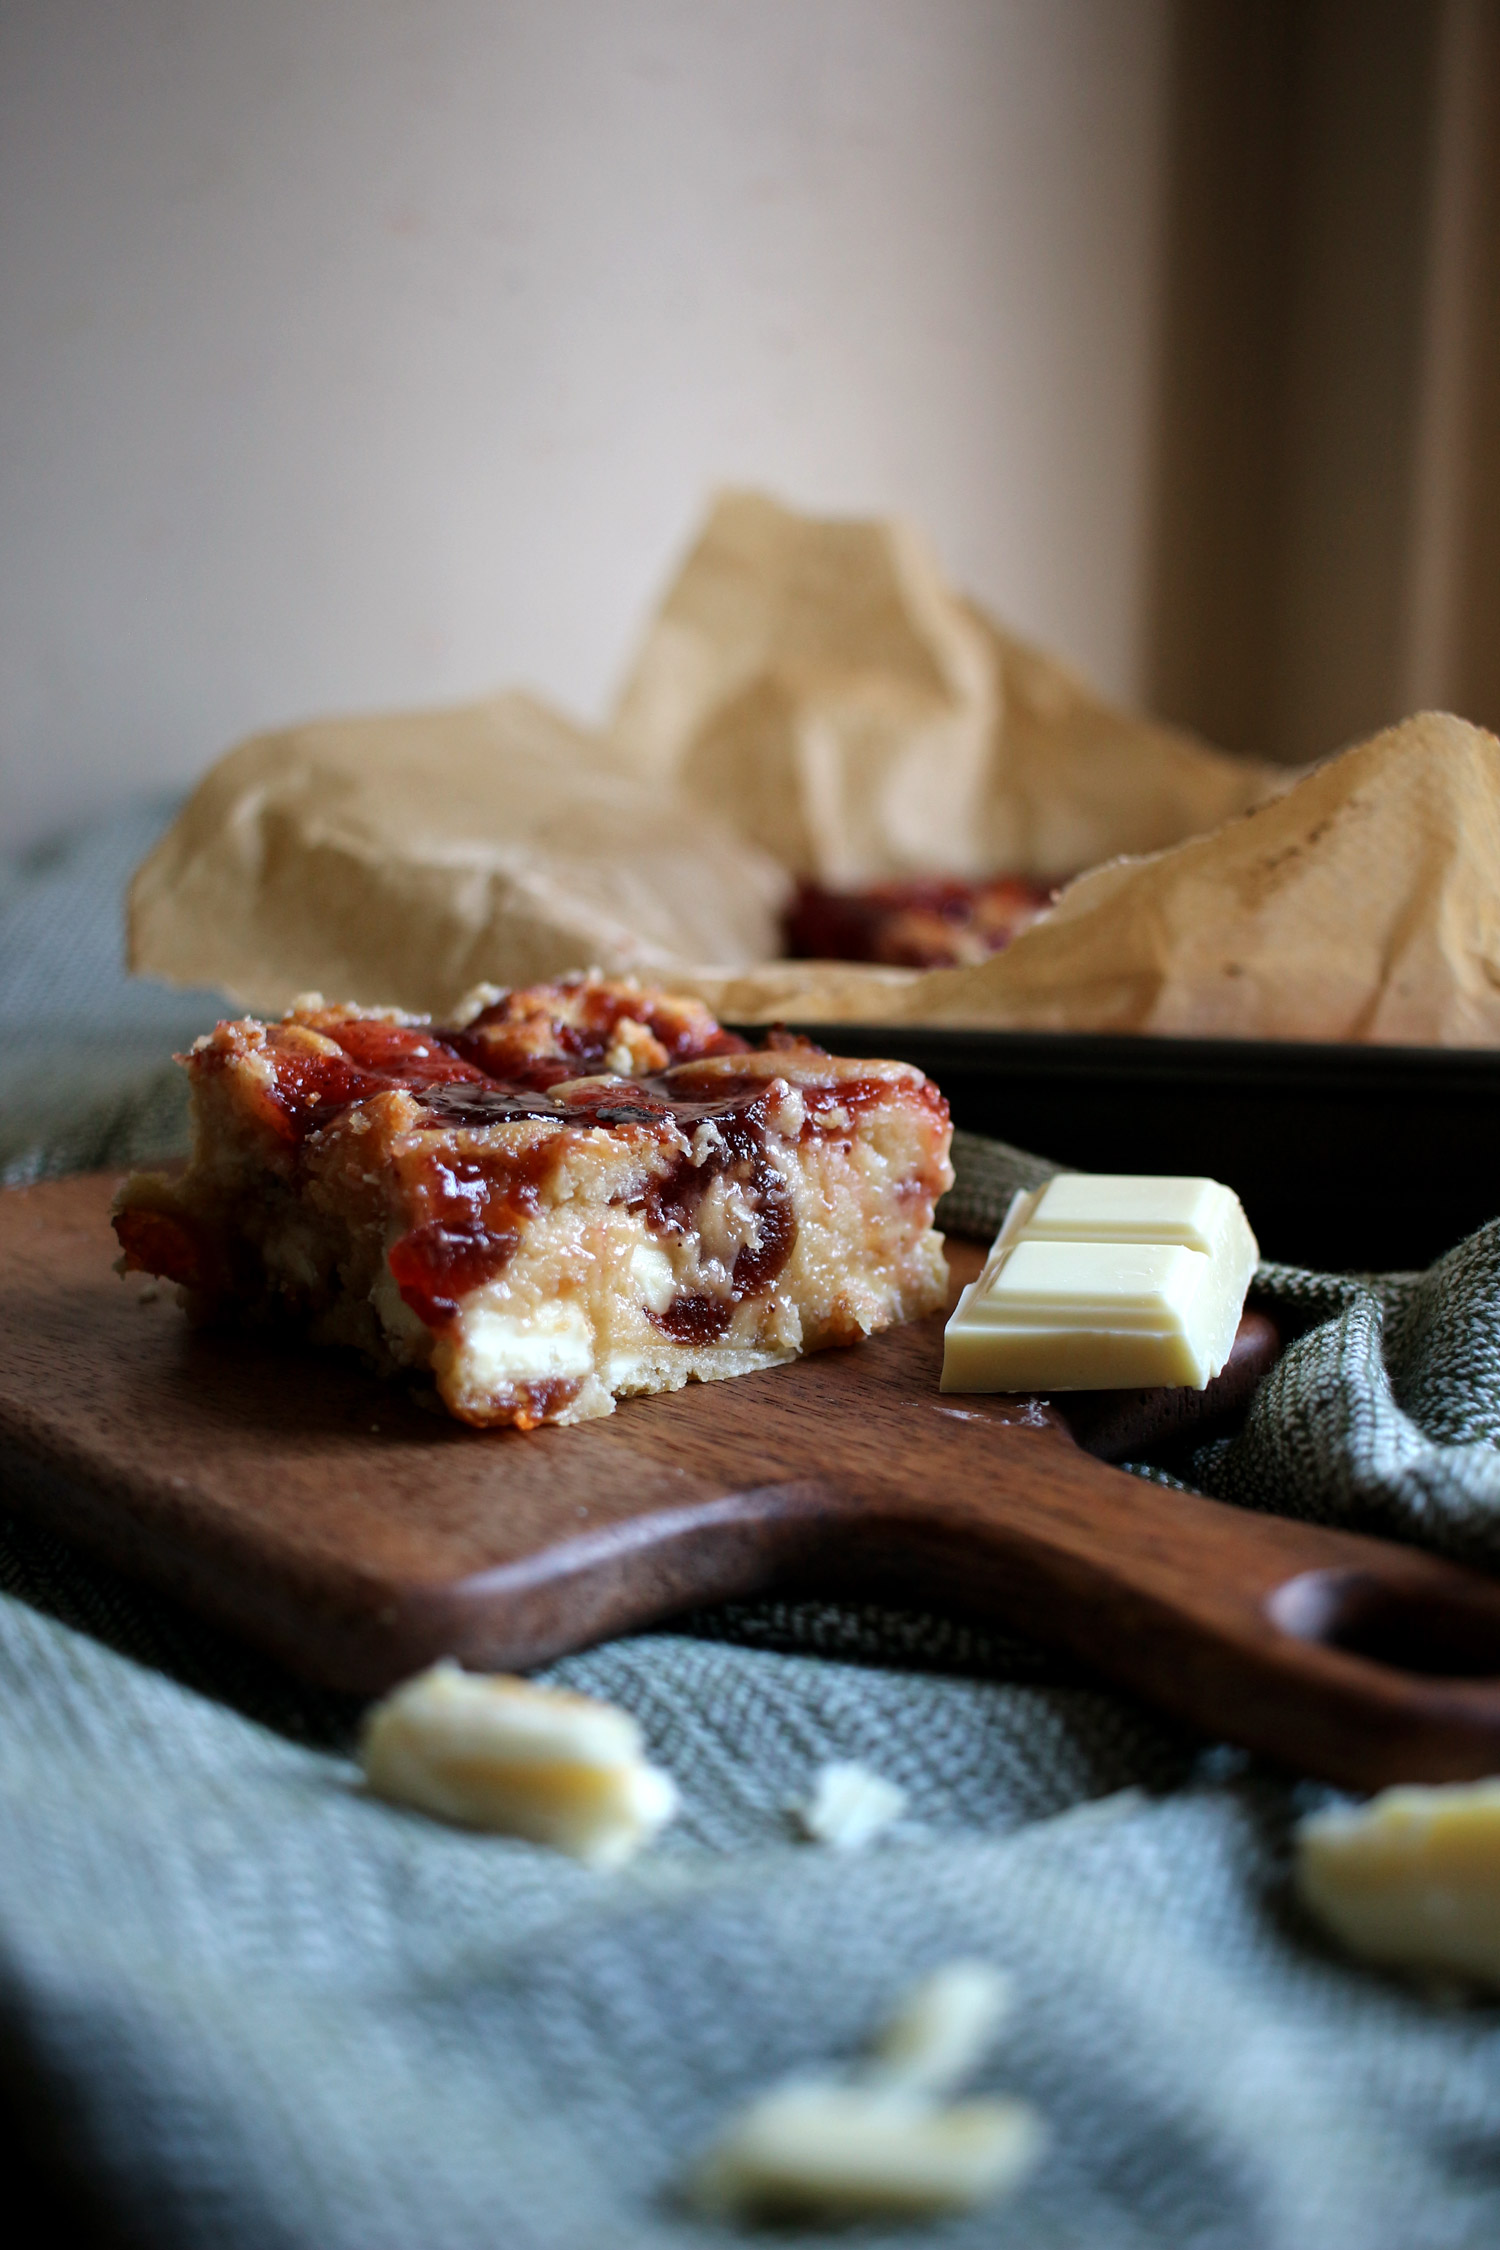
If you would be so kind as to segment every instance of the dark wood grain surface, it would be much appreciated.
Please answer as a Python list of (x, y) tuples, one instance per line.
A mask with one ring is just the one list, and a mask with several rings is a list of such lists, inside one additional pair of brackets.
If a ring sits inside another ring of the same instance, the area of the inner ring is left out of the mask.
[[(1274, 1333), (1251, 1317), (1216, 1392), (1082, 1395), (1056, 1402), (939, 1394), (941, 1317), (763, 1374), (621, 1405), (614, 1417), (573, 1428), (479, 1433), (450, 1421), (412, 1386), (378, 1381), (353, 1359), (266, 1339), (189, 1331), (168, 1290), (114, 1275), (107, 1213), (114, 1179), (96, 1175), (0, 1194), (0, 1433), (7, 1499), (131, 1572), (173, 1593), (318, 1682), (373, 1692), (445, 1652), (478, 1666), (519, 1668), (706, 1602), (781, 1590), (876, 1598), (1005, 1624), (1080, 1655), (1101, 1672), (1194, 1723), (1304, 1769), (1357, 1785), (1500, 1770), (1500, 1587), (1412, 1551), (1143, 1484), (1099, 1459), (1234, 1414), (1275, 1352)], [(955, 1246), (954, 1287), (976, 1270), (979, 1253)]]

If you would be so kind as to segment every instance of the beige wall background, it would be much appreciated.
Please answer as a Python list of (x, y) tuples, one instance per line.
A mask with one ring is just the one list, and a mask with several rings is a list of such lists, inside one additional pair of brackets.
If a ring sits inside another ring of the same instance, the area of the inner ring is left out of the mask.
[(1424, 704), (1500, 723), (1500, 0), (112, 0), (9, 0), (0, 11), (0, 845), (24, 844), (143, 785), (179, 785), (245, 731), (324, 710), (421, 703), (524, 681), (585, 716), (602, 716), (647, 608), (715, 482), (753, 482), (814, 510), (900, 510), (927, 527), (953, 575), (1118, 696), (1145, 701), (1234, 750), (1312, 759)]
[(81, 809), (188, 778), (239, 733), (320, 710), (421, 702), (522, 679), (585, 714), (602, 713), (643, 613), (713, 482), (748, 479), (813, 509), (901, 509), (928, 527), (954, 575), (1121, 695), (1148, 685), (1173, 26), (1167, 0), (238, 0), (7, 0), (0, 36), (0, 842), (31, 843)]

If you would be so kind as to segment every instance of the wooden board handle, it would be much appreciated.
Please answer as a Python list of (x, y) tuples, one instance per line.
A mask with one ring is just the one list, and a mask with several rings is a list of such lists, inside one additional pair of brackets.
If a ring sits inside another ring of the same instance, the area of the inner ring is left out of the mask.
[[(1095, 1460), (1031, 1402), (976, 1401), (926, 1449), (926, 1475), (913, 1480), (908, 1463), (925, 1419), (953, 1408), (913, 1399), (903, 1415), (892, 1404), (863, 1440), (829, 1444), (815, 1474), (645, 1514), (427, 1598), (403, 1622), (417, 1643), (440, 1641), (475, 1664), (525, 1665), (701, 1603), (772, 1593), (880, 1600), (1001, 1625), (1073, 1654), (1099, 1673), (1215, 1737), (1229, 1738), (1293, 1768), (1356, 1788), (1500, 1772), (1500, 1586), (1411, 1548), (1239, 1508), (1155, 1485)], [(892, 1431), (892, 1410), (913, 1429)]]
[[(1076, 1655), (1106, 1676), (1208, 1732), (1239, 1742), (1297, 1770), (1363, 1789), (1401, 1780), (1459, 1779), (1500, 1771), (1500, 1586), (1411, 1548), (1255, 1512), (1153, 1485), (1090, 1459), (1047, 1432), (1009, 1429), (1003, 1444), (946, 1445), (918, 1514), (894, 1492), (862, 1493), (860, 1513), (878, 1515), (883, 1556), (865, 1541), (840, 1559), (845, 1590), (860, 1552), (865, 1586), (1012, 1627)], [(1021, 1475), (1021, 1448), (1034, 1455)]]

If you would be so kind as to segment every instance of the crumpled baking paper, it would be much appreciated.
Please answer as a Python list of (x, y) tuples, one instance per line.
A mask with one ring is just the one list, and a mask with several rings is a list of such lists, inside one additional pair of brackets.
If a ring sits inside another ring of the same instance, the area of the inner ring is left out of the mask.
[(788, 878), (781, 868), (701, 807), (633, 774), (603, 745), (530, 697), (512, 693), (466, 707), (317, 723), (251, 739), (217, 762), (135, 878), (129, 904), (130, 966), (180, 983), (216, 985), (248, 1007), (275, 1012), (309, 989), (339, 1000), (445, 1014), (476, 982), (527, 983), (588, 965), (656, 977), (688, 960), (747, 964), (775, 953)]
[(1179, 731), (1110, 707), (1052, 659), (1003, 631), (949, 587), (924, 539), (902, 522), (825, 520), (800, 515), (754, 493), (722, 494), (652, 623), (615, 715), (614, 738), (633, 767), (713, 809), (788, 868), (838, 886), (921, 872), (969, 876), (1000, 871), (1067, 877), (1111, 854), (1152, 850), (1213, 825), (1286, 784), (1286, 771), (1232, 758)]
[(1345, 752), (1297, 782), (1286, 794), (1206, 834), (1150, 856), (1118, 858), (1067, 886), (1052, 911), (985, 964), (927, 973), (804, 962), (695, 982), (694, 988), (733, 1020), (843, 1021), (1473, 1046), (1500, 1044), (1500, 740), (1448, 714), (1421, 714)]
[[(1051, 660), (1001, 632), (947, 585), (920, 537), (899, 523), (816, 520), (742, 492), (721, 497), (650, 628), (609, 735), (589, 734), (527, 696), (505, 695), (466, 708), (315, 723), (253, 738), (218, 761), (134, 882), (128, 919), (131, 967), (172, 981), (217, 985), (248, 1006), (275, 1011), (303, 991), (442, 1014), (476, 981), (516, 984), (589, 965), (669, 980), (700, 964), (735, 970), (775, 958), (789, 870), (850, 882), (901, 872), (1069, 874), (1104, 855), (1175, 842), (1285, 783), (1281, 772), (1232, 760), (1177, 732), (1111, 709)], [(850, 970), (842, 1014), (876, 1004), (881, 974)]]
[[(896, 523), (810, 520), (751, 494), (721, 497), (649, 630), (610, 735), (590, 735), (530, 698), (511, 694), (460, 709), (314, 724), (246, 742), (213, 767), (132, 887), (131, 965), (184, 983), (216, 983), (250, 1006), (277, 1010), (301, 991), (443, 1014), (475, 983), (517, 984), (592, 965), (699, 992), (727, 1021), (876, 1022), (1482, 1045), (1500, 1042), (1500, 744), (1464, 721), (1430, 713), (1387, 731), (1300, 778), (1242, 763), (1107, 706), (950, 590), (917, 534)], [(849, 883), (916, 870), (1067, 872), (1094, 859), (1042, 920), (982, 965), (929, 972), (776, 960), (789, 869)]]

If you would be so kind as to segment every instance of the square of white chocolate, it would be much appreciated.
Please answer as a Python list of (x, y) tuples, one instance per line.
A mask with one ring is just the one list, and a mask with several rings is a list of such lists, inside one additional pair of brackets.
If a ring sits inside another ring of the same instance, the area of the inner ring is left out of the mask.
[(1234, 1191), (1209, 1179), (1156, 1176), (1062, 1174), (1037, 1192), (1017, 1195), (980, 1277), (964, 1293), (945, 1333), (943, 1391), (1041, 1391), (1164, 1386), (1206, 1387), (1228, 1358), (1259, 1251)]
[(1214, 1255), (1234, 1221), (1246, 1225), (1238, 1199), (1224, 1184), (1208, 1178), (1170, 1176), (1062, 1174), (1027, 1199), (1028, 1208), (1017, 1230), (1032, 1239), (1177, 1244)]

